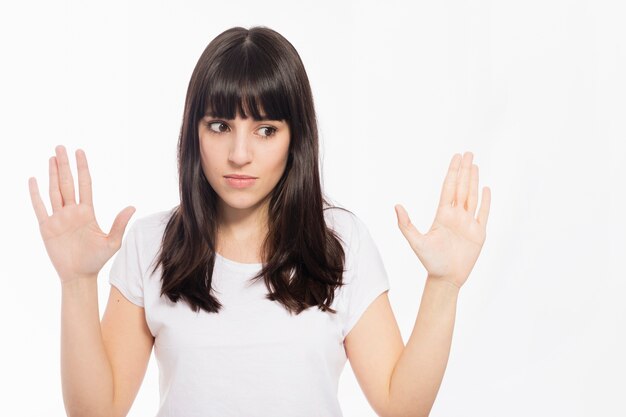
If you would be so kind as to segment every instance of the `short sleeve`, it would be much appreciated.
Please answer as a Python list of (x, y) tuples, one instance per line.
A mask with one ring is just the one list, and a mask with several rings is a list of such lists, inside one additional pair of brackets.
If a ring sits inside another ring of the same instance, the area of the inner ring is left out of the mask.
[(142, 271), (140, 264), (140, 249), (137, 239), (137, 220), (128, 228), (122, 243), (121, 247), (115, 255), (114, 260), (109, 273), (109, 283), (114, 286), (130, 301), (136, 305), (144, 307)]
[(352, 243), (355, 247), (353, 263), (353, 273), (345, 287), (345, 318), (342, 331), (344, 338), (356, 324), (369, 305), (382, 293), (390, 289), (389, 279), (378, 249), (369, 231), (363, 222), (355, 216), (356, 224), (356, 230), (353, 234)]

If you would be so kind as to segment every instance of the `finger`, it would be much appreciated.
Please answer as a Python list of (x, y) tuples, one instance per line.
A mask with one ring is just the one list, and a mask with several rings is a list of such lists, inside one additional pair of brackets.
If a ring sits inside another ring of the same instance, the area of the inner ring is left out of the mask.
[(461, 168), (459, 174), (459, 178), (456, 190), (456, 206), (459, 206), (465, 209), (466, 208), (467, 200), (470, 178), (470, 172), (472, 164), (473, 154), (470, 152), (465, 152), (462, 161)]
[(80, 203), (89, 204), (87, 205), (93, 206), (92, 197), (92, 184), (85, 152), (81, 149), (77, 149), (76, 152), (78, 179), (79, 191)]
[(121, 211), (115, 218), (108, 235), (110, 245), (116, 250), (120, 247), (123, 239), (124, 232), (132, 215), (136, 212), (136, 208), (133, 206), (128, 206)]
[(54, 156), (49, 159), (49, 194), (51, 202), (52, 208), (53, 213), (63, 208), (63, 201), (61, 193), (59, 188), (58, 171), (58, 165), (55, 157)]
[(32, 204), (34, 210), (39, 224), (43, 223), (48, 217), (47, 210), (41, 198), (36, 180), (37, 179), (31, 176), (28, 181), (29, 187), (29, 191)]
[(403, 229), (404, 229), (411, 225), (411, 222), (409, 217), (408, 214), (404, 208), (404, 207), (397, 203), (394, 207), (396, 212), (398, 223), (399, 226)]
[(489, 187), (483, 187), (481, 206), (479, 210), (478, 217), (477, 219), (478, 223), (486, 227), (487, 222), (490, 209), (491, 197), (491, 191)]
[(479, 178), (478, 171), (478, 166), (473, 163), (471, 171), (471, 176), (469, 193), (467, 201), (468, 212), (472, 215), (472, 219), (475, 215), (476, 209), (478, 201), (478, 176)]
[(394, 206), (396, 213), (399, 227), (402, 233), (408, 241), (411, 247), (415, 250), (420, 250), (421, 245), (423, 236), (411, 222), (409, 216), (407, 212), (402, 205), (398, 204)]
[(443, 184), (439, 206), (452, 205), (454, 200), (457, 183), (458, 173), (462, 158), (461, 154), (455, 153), (453, 156), (449, 166), (449, 168)]
[(59, 186), (63, 199), (64, 205), (69, 205), (76, 204), (74, 186), (74, 180), (71, 171), (69, 161), (65, 147), (60, 145), (55, 148), (57, 157), (59, 176)]

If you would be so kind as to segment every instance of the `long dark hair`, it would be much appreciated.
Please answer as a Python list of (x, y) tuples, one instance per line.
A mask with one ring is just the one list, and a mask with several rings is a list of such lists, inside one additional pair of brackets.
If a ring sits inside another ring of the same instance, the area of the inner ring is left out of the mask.
[(178, 164), (180, 204), (173, 208), (165, 230), (153, 272), (162, 264), (162, 293), (175, 303), (181, 298), (196, 312), (200, 309), (217, 314), (222, 305), (213, 294), (211, 286), (215, 257), (215, 238), (218, 226), (217, 219), (218, 196), (210, 185), (202, 170), (199, 149), (198, 124), (209, 108), (214, 117), (233, 119), (237, 111), (246, 119), (246, 109), (256, 121), (261, 118), (261, 108), (270, 119), (287, 121), (291, 132), (288, 160), (282, 177), (269, 195), (268, 232), (263, 241), (261, 252), (263, 268), (250, 281), (263, 279), (269, 292), (265, 298), (280, 302), (290, 314), (298, 314), (309, 307), (318, 305), (320, 310), (336, 313), (330, 306), (334, 299), (336, 288), (343, 285), (345, 255), (340, 236), (325, 224), (324, 210), (331, 208), (349, 210), (331, 205), (322, 193), (318, 164), (318, 133), (312, 93), (307, 75), (299, 55), (291, 43), (276, 31), (262, 25), (249, 28), (233, 27), (223, 32), (210, 42), (198, 60), (188, 85), (183, 120), (178, 143)]

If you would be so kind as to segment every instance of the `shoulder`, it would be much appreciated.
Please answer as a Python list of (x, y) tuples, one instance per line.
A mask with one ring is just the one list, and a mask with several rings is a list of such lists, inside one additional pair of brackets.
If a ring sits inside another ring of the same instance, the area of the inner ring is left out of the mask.
[(128, 227), (128, 233), (132, 233), (139, 237), (139, 236), (143, 239), (152, 239), (161, 237), (170, 218), (174, 211), (175, 208), (171, 209), (159, 211), (137, 217)]
[(337, 232), (345, 243), (352, 246), (359, 241), (368, 231), (368, 230), (365, 224), (356, 214), (349, 210), (338, 206), (332, 206), (324, 208), (324, 215), (327, 226)]
[(164, 230), (169, 220), (175, 209), (170, 209), (139, 216), (133, 220), (131, 217), (132, 223), (128, 224), (125, 232), (124, 243), (137, 259), (138, 264), (143, 269), (146, 265), (150, 265), (157, 259), (157, 255), (160, 251)]

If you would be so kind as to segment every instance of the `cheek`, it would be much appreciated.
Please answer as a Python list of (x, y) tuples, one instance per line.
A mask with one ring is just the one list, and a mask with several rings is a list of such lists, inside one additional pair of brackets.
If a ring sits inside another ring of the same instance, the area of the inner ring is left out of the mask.
[(217, 164), (217, 160), (216, 156), (217, 152), (205, 152), (203, 145), (200, 148), (200, 155), (202, 167), (205, 173), (209, 177), (213, 177), (215, 172), (219, 171)]
[(276, 149), (264, 155), (267, 161), (272, 161), (267, 164), (269, 169), (275, 173), (275, 175), (280, 176), (285, 168), (287, 161), (288, 154), (286, 149)]
[(288, 139), (283, 142), (281, 148), (277, 149), (274, 155), (280, 155), (277, 157), (275, 156), (276, 160), (276, 164), (283, 169), (286, 165), (288, 159), (289, 153), (289, 139)]

